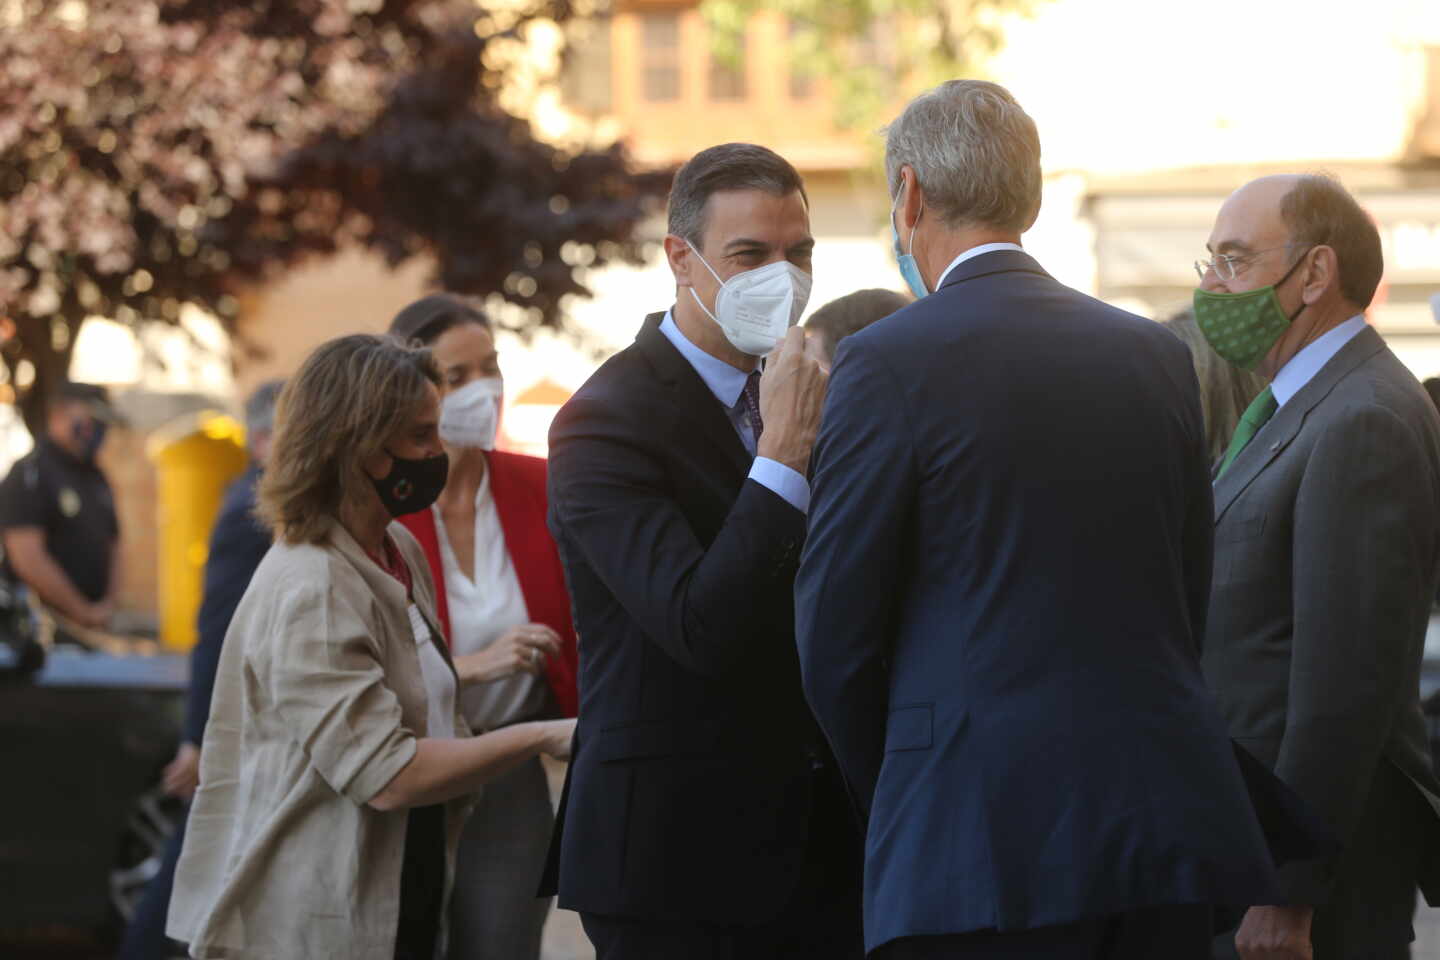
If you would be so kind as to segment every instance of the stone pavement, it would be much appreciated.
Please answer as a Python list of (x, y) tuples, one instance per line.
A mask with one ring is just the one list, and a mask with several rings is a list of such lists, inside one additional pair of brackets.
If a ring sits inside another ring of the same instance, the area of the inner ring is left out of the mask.
[[(542, 950), (542, 960), (594, 960), (594, 951), (584, 934), (577, 913), (555, 909), (551, 913), (545, 929)], [(1411, 951), (1411, 960), (1440, 960), (1440, 909), (1425, 907), (1422, 902), (1415, 919), (1416, 940)], [(553, 799), (557, 801), (564, 776), (564, 765), (547, 760), (547, 772), (550, 778)]]
[(556, 910), (552, 911), (544, 932), (542, 947), (542, 960), (594, 960), (595, 952), (584, 934), (578, 915), (571, 911)]
[[(546, 928), (541, 960), (594, 960), (594, 952), (584, 935), (577, 915), (572, 912), (555, 910)], [(1411, 960), (1440, 960), (1440, 909), (1422, 907), (1417, 913), (1415, 924), (1417, 939), (1411, 950)]]

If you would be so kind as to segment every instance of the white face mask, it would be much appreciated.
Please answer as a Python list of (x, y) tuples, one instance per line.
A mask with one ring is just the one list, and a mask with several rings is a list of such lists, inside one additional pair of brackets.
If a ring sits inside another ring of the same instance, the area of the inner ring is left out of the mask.
[(807, 304), (812, 284), (811, 276), (787, 261), (779, 261), (737, 274), (724, 281), (720, 278), (694, 247), (690, 244), (692, 250), (720, 284), (713, 314), (704, 304), (691, 286), (690, 291), (697, 304), (721, 329), (730, 343), (738, 350), (750, 356), (764, 356), (773, 350), (784, 337), (789, 328), (797, 323)]
[(484, 450), (493, 450), (498, 426), (499, 409), (503, 391), (503, 381), (497, 376), (472, 381), (447, 395), (443, 400), (438, 428), (441, 440), (451, 448), (478, 448)]

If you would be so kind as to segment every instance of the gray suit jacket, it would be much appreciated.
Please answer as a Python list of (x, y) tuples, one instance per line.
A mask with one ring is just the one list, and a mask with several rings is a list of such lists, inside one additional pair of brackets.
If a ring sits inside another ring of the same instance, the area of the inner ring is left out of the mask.
[[(1234, 739), (1269, 766), (1349, 843), (1365, 810), (1380, 764), (1389, 762), (1419, 789), (1433, 812), (1440, 813), (1440, 785), (1433, 772), (1418, 691), (1424, 636), (1440, 570), (1440, 418), (1425, 392), (1372, 328), (1354, 337), (1270, 420), (1215, 485), (1215, 568), (1203, 654), (1203, 668)], [(1327, 904), (1338, 874), (1358, 858), (1337, 857), (1287, 866), (1280, 874), (1286, 903)], [(1432, 902), (1440, 886), (1422, 875)]]

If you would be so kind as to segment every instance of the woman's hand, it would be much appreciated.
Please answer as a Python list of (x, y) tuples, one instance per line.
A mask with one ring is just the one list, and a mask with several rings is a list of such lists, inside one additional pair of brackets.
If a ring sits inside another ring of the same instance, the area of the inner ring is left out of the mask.
[(544, 671), (547, 657), (558, 655), (561, 649), (561, 639), (554, 630), (542, 624), (531, 623), (514, 627), (485, 649), (474, 653), (454, 657), (454, 663), (460, 683), (465, 686), (497, 680), (524, 672), (539, 676)]
[(540, 736), (539, 752), (560, 760), (569, 760), (571, 748), (577, 721), (573, 718), (561, 720), (535, 722)]
[(167, 795), (188, 801), (192, 798), (198, 786), (200, 750), (195, 744), (186, 742), (181, 744), (175, 756), (164, 770), (162, 777), (162, 788)]

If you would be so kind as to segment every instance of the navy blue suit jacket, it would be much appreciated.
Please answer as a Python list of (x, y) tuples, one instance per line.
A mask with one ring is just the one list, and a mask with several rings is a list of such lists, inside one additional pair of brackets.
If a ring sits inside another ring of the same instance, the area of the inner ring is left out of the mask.
[(1261, 903), (1273, 887), (1273, 863), (1197, 657), (1210, 581), (1212, 501), (1197, 386), (1185, 346), (1162, 328), (1056, 283), (1026, 253), (987, 253), (956, 267), (940, 290), (842, 342), (815, 454), (810, 526), (796, 588), (797, 633), (805, 691), (867, 822), (865, 912), (868, 949), (902, 936), (1032, 928), (1165, 903)]
[[(550, 430), (549, 521), (565, 569), (579, 641), (579, 723), (543, 890), (558, 890), (561, 907), (606, 915), (747, 925), (775, 922), (809, 893), (804, 867), (825, 860), (829, 877), (859, 869), (859, 835), (813, 836), (821, 804), (844, 818), (846, 801), (827, 748), (802, 696), (794, 637), (793, 585), (806, 523), (802, 513), (747, 475), (752, 462), (726, 413), (696, 372), (659, 330), (660, 313), (648, 317), (635, 343), (606, 362), (559, 412)], [(834, 903), (836, 912), (859, 907)]]
[(184, 740), (197, 745), (202, 743), (223, 641), (234, 613), (257, 567), (272, 544), (271, 534), (254, 515), (259, 469), (253, 465), (228, 486), (211, 535), (204, 579), (202, 602), (197, 621), (198, 640), (191, 654), (191, 675), (187, 698)]

